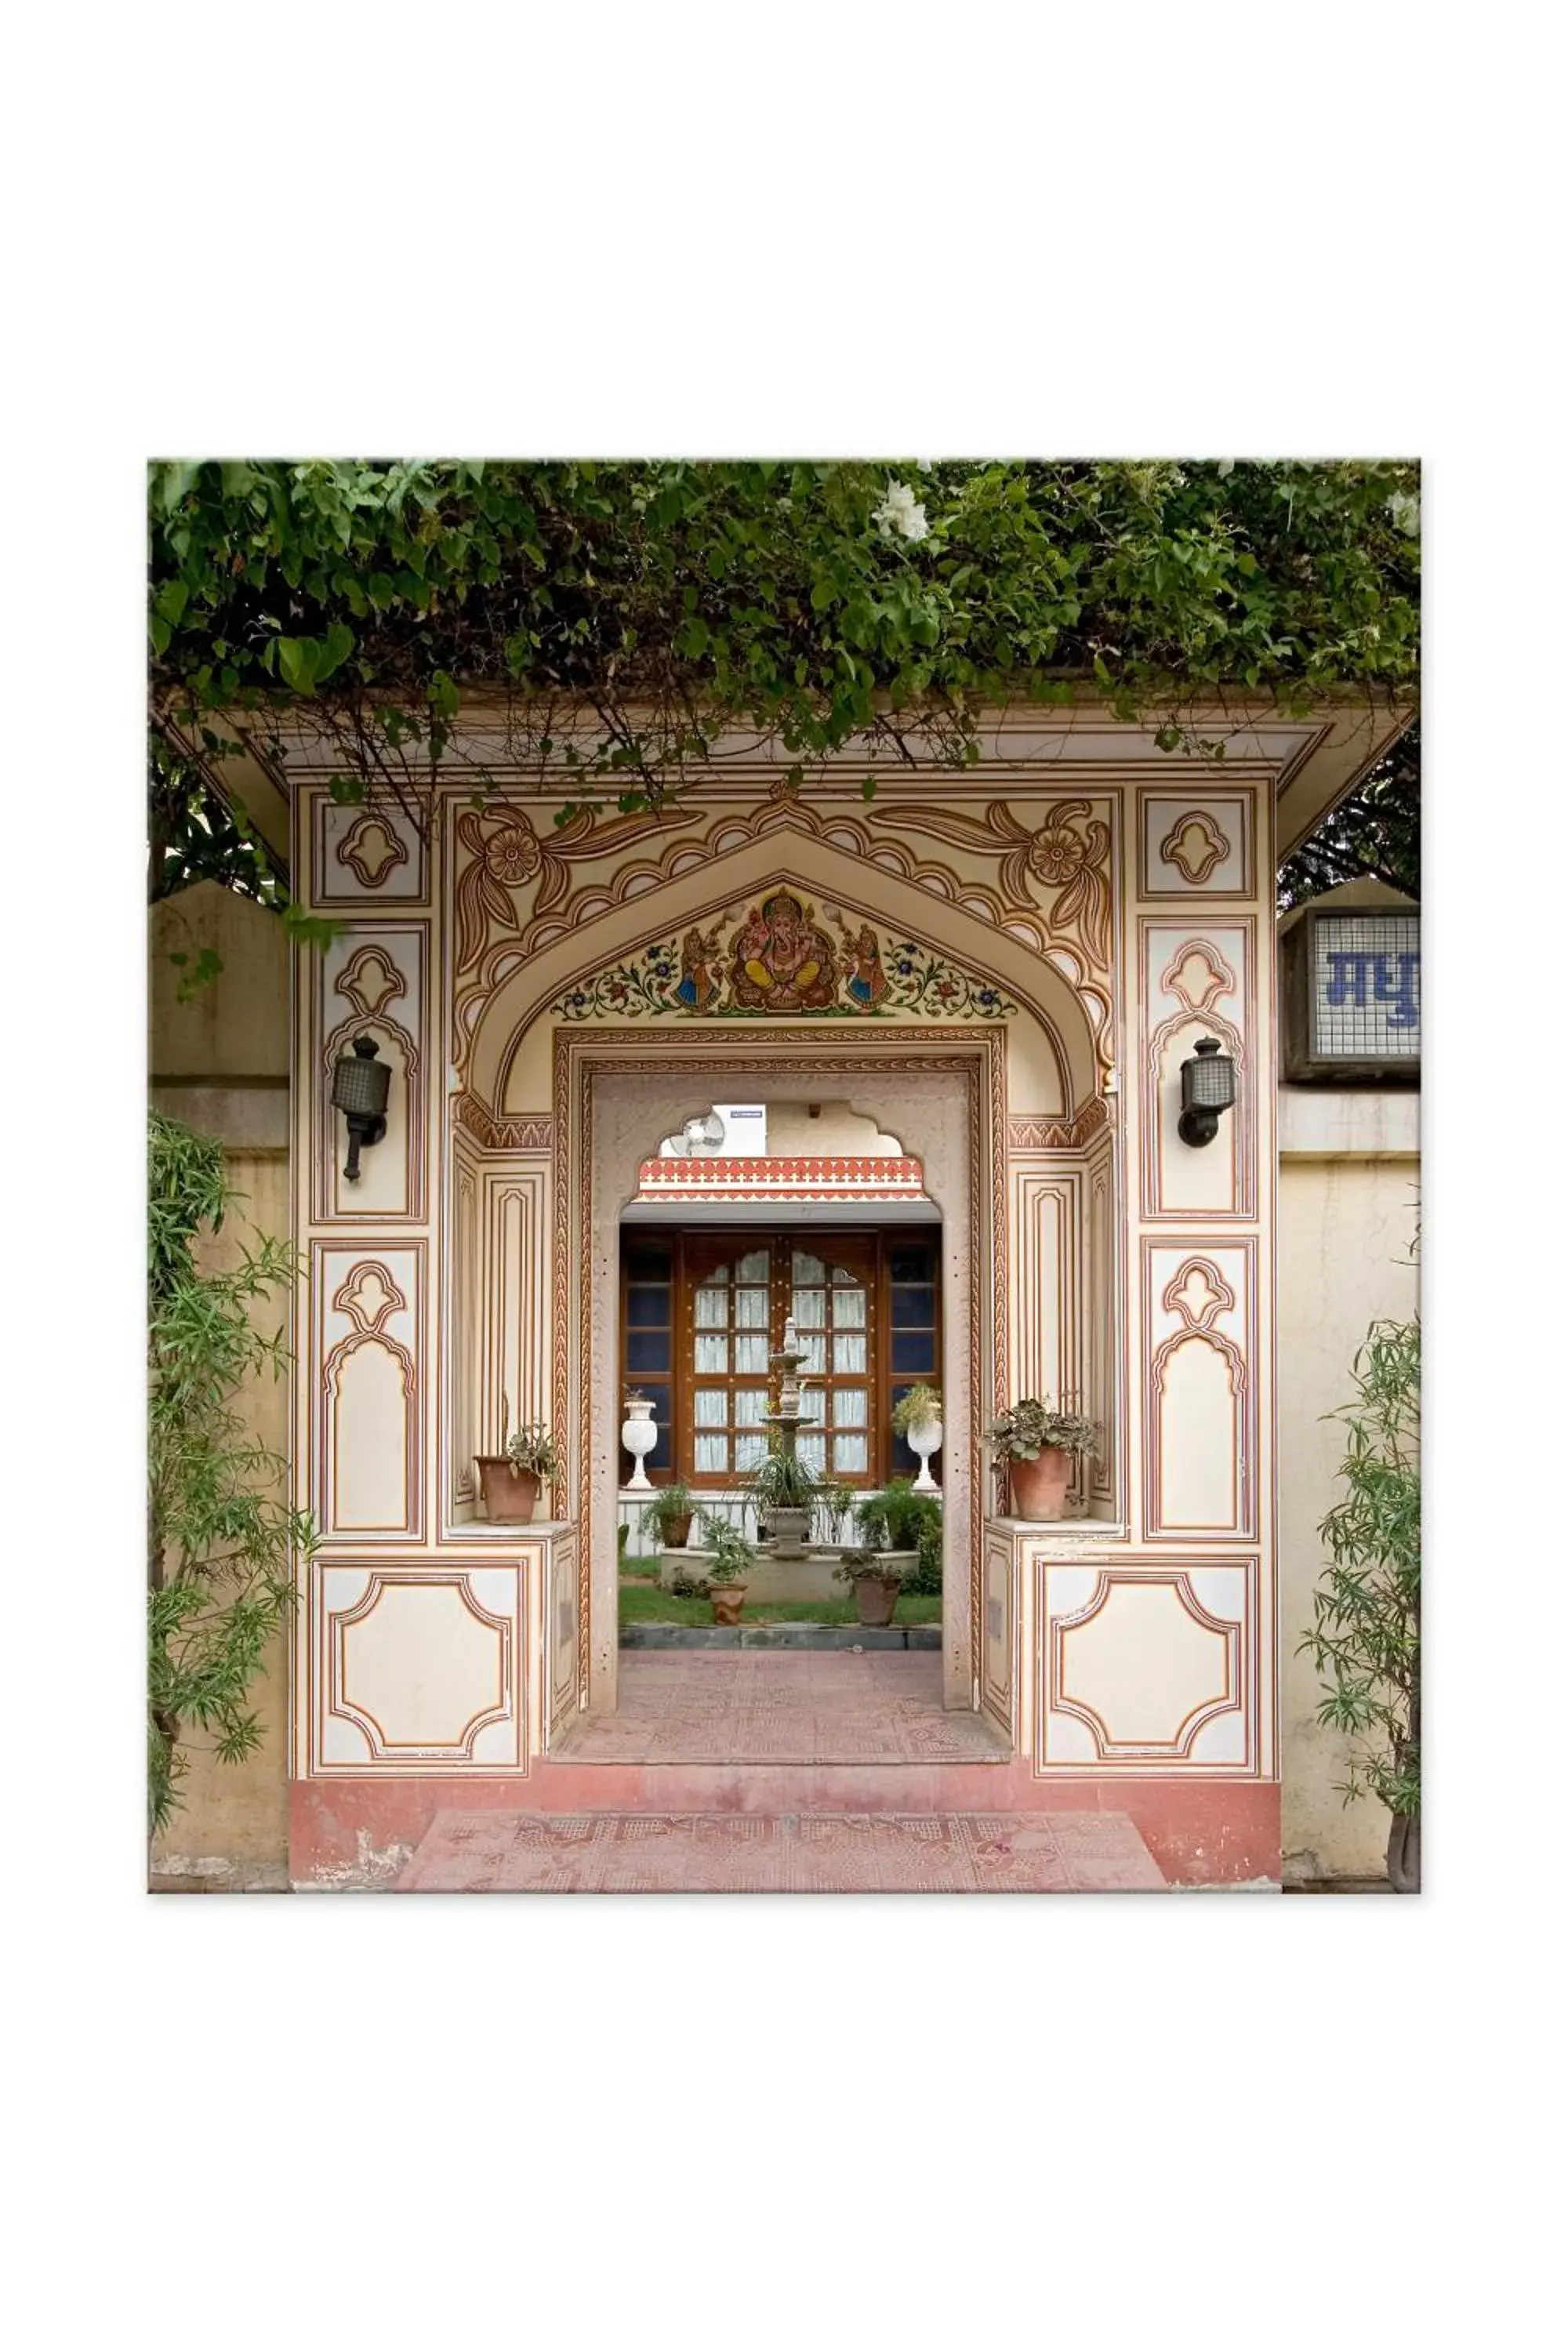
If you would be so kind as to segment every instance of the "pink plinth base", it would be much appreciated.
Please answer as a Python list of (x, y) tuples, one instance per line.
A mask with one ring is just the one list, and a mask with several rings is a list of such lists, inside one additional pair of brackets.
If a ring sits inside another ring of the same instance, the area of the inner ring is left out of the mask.
[(1038, 1894), (1164, 1892), (1166, 1882), (1126, 1815), (1095, 1811), (925, 1815), (834, 1812), (813, 1814), (595, 1812), (559, 1815), (491, 1810), (441, 1811), (397, 1882), (397, 1891), (458, 1894), (828, 1893)]
[(438, 1812), (718, 1814), (796, 1816), (829, 1813), (920, 1815), (1101, 1812), (1123, 1815), (1133, 1824), (1169, 1884), (1222, 1885), (1279, 1880), (1280, 1870), (1279, 1783), (1039, 1777), (1016, 1759), (1005, 1763), (920, 1766), (790, 1765), (575, 1765), (536, 1761), (525, 1777), (456, 1774), (413, 1778), (318, 1780), (290, 1783), (290, 1877), (295, 1885), (389, 1886), (405, 1871)]

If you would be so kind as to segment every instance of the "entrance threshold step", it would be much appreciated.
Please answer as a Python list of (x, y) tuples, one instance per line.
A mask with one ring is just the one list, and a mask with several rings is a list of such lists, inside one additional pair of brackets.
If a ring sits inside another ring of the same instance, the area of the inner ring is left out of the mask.
[(396, 1884), (396, 1892), (610, 1894), (708, 1893), (900, 1893), (911, 1894), (1164, 1892), (1167, 1883), (1128, 1815), (1104, 1811), (912, 1814), (672, 1812), (512, 1813), (489, 1810), (439, 1811)]
[(731, 1627), (694, 1627), (643, 1622), (622, 1629), (619, 1646), (626, 1649), (704, 1650), (782, 1649), (854, 1652), (889, 1650), (941, 1651), (942, 1632), (939, 1624), (881, 1628), (824, 1625), (803, 1622)]

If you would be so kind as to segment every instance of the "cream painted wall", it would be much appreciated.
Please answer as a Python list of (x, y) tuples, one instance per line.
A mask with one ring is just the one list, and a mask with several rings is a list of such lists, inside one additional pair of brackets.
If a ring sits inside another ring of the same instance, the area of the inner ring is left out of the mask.
[(1335, 1473), (1343, 1450), (1342, 1426), (1320, 1419), (1350, 1398), (1352, 1358), (1374, 1317), (1405, 1318), (1416, 1306), (1417, 1279), (1408, 1254), (1417, 1214), (1416, 1098), (1411, 1092), (1280, 1088), (1279, 1358), (1281, 1398), (1279, 1459), (1283, 1751), (1282, 1842), (1286, 1879), (1382, 1876), (1388, 1816), (1373, 1801), (1345, 1806), (1333, 1784), (1343, 1777), (1345, 1743), (1314, 1719), (1321, 1688), (1310, 1657), (1295, 1654), (1312, 1616), (1311, 1596), (1325, 1558), (1316, 1528), (1341, 1492)]
[[(226, 1142), (229, 1171), (241, 1200), (235, 1219), (211, 1244), (208, 1262), (215, 1270), (236, 1263), (247, 1227), (276, 1235), (289, 1233), (289, 1188), (287, 1148), (288, 946), (280, 921), (216, 885), (200, 885), (153, 909), (150, 925), (150, 1059), (155, 1108)], [(192, 1744), (183, 1803), (152, 1857), (155, 1875), (184, 1878), (196, 1858), (226, 1862), (234, 1880), (287, 1867), (288, 1688), (286, 1640), (279, 1637), (253, 1698), (264, 1727), (261, 1747), (241, 1765), (223, 1765), (199, 1744)], [(258, 1441), (282, 1453), (288, 1444), (288, 1383), (268, 1379), (252, 1383), (240, 1406), (247, 1431)], [(201, 947), (213, 947), (223, 959), (224, 971), (187, 1006), (176, 1002), (179, 970), (167, 961), (172, 950), (195, 954)], [(259, 1319), (275, 1328), (276, 1307)]]
[(847, 1101), (822, 1101), (816, 1118), (809, 1115), (809, 1107), (801, 1103), (780, 1103), (768, 1107), (768, 1146), (770, 1153), (784, 1156), (843, 1155), (863, 1157), (899, 1156), (905, 1150), (900, 1139), (879, 1129), (876, 1120), (855, 1113)]

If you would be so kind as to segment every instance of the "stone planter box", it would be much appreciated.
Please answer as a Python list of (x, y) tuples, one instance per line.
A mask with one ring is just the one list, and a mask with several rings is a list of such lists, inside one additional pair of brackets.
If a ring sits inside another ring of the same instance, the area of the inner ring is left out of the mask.
[[(747, 1603), (779, 1601), (843, 1601), (852, 1598), (851, 1590), (834, 1577), (837, 1555), (804, 1555), (798, 1559), (779, 1559), (761, 1552), (746, 1572)], [(699, 1548), (662, 1549), (659, 1554), (659, 1584), (668, 1591), (678, 1575), (700, 1579), (706, 1574), (709, 1555)]]

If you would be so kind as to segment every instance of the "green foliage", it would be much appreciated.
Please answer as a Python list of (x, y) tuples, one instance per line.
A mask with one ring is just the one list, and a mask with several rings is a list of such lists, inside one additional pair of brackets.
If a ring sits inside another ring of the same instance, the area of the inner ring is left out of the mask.
[(846, 1481), (824, 1477), (819, 1487), (816, 1502), (826, 1515), (831, 1532), (831, 1539), (837, 1542), (840, 1540), (859, 1499), (859, 1490)]
[(1398, 1817), (1417, 1817), (1420, 1810), (1420, 1321), (1374, 1321), (1353, 1362), (1355, 1399), (1332, 1416), (1344, 1423), (1347, 1447), (1339, 1473), (1345, 1491), (1319, 1528), (1332, 1558), (1313, 1595), (1314, 1624), (1299, 1647), (1310, 1654), (1327, 1690), (1317, 1718), (1354, 1743), (1342, 1790), (1346, 1802), (1370, 1793)]
[(1418, 901), (1421, 888), (1421, 757), (1418, 721), (1394, 744), (1356, 789), (1336, 804), (1301, 847), (1284, 862), (1278, 877), (1278, 907), (1283, 912), (1346, 881), (1369, 876)]
[(887, 1573), (886, 1565), (868, 1546), (844, 1548), (833, 1572), (836, 1579), (853, 1585), (864, 1579), (884, 1580)]
[(1088, 686), (1121, 716), (1158, 716), (1163, 749), (1205, 748), (1194, 708), (1228, 688), (1296, 709), (1346, 690), (1409, 692), (1416, 677), (1418, 622), (1417, 468), (1407, 464), (1345, 462), (573, 462), (348, 461), (164, 463), (151, 469), (149, 627), (155, 724), (188, 746), (227, 730), (267, 754), (281, 711), (304, 719), (331, 751), (343, 800), (392, 793), (408, 806), (450, 756), (460, 692), (479, 688), (504, 699), (522, 761), (567, 766), (573, 807), (657, 805), (706, 761), (718, 732), (738, 722), (774, 736), (805, 783), (815, 761), (864, 734), (883, 756), (973, 764), (980, 708), (1019, 698), (1068, 705)]
[(744, 1576), (755, 1561), (755, 1549), (734, 1522), (715, 1513), (704, 1513), (700, 1522), (703, 1548), (711, 1555), (707, 1570), (707, 1580), (713, 1584), (727, 1585)]
[(942, 1535), (940, 1520), (922, 1528), (918, 1541), (916, 1567), (905, 1573), (901, 1582), (904, 1594), (924, 1596), (940, 1595), (943, 1587)]
[(681, 1520), (689, 1518), (695, 1507), (690, 1490), (680, 1481), (674, 1481), (658, 1490), (652, 1500), (642, 1507), (643, 1525), (652, 1524), (661, 1543), (669, 1543), (673, 1527)]
[(1094, 1454), (1100, 1440), (1097, 1423), (1070, 1411), (1051, 1408), (1047, 1402), (1026, 1397), (1008, 1408), (988, 1427), (987, 1441), (999, 1461), (1035, 1460), (1043, 1449), (1053, 1446), (1079, 1454)]
[(741, 1489), (764, 1517), (777, 1509), (811, 1510), (822, 1496), (823, 1482), (807, 1463), (774, 1439), (762, 1460), (741, 1482)]
[(507, 1438), (504, 1454), (515, 1470), (531, 1475), (542, 1481), (557, 1478), (561, 1475), (562, 1462), (559, 1447), (544, 1423), (521, 1425)]
[(899, 1436), (907, 1436), (910, 1428), (940, 1421), (942, 1417), (942, 1400), (939, 1391), (922, 1382), (910, 1388), (897, 1402), (891, 1417), (893, 1432)]
[[(710, 1596), (706, 1580), (689, 1577), (676, 1580), (669, 1587), (626, 1582), (619, 1589), (619, 1621), (622, 1626), (661, 1623), (697, 1627), (711, 1625), (711, 1611), (701, 1604)], [(857, 1612), (852, 1599), (743, 1604), (741, 1622), (745, 1626), (783, 1623), (846, 1626), (857, 1623)], [(894, 1622), (900, 1625), (927, 1624), (941, 1622), (941, 1600), (910, 1594), (907, 1583), (897, 1602)]]
[(248, 1699), (270, 1643), (292, 1606), (291, 1559), (312, 1552), (317, 1537), (310, 1517), (287, 1505), (283, 1458), (251, 1438), (236, 1403), (248, 1381), (268, 1371), (280, 1378), (288, 1360), (281, 1330), (268, 1334), (256, 1327), (255, 1311), (296, 1280), (296, 1260), (285, 1243), (261, 1236), (227, 1272), (200, 1272), (195, 1249), (219, 1231), (234, 1201), (219, 1143), (155, 1114), (150, 1116), (148, 1231), (149, 1504), (148, 1801), (151, 1828), (163, 1830), (177, 1807), (194, 1729), (208, 1738), (220, 1760), (237, 1762), (258, 1746), (263, 1727)]
[[(149, 859), (147, 895), (152, 905), (201, 880), (216, 880), (279, 912), (289, 903), (288, 890), (238, 803), (220, 798), (211, 787), (203, 766), (154, 728), (148, 741)], [(206, 751), (215, 757), (231, 740), (208, 726), (202, 732)]]
[(864, 1497), (857, 1511), (858, 1527), (864, 1544), (878, 1551), (917, 1551), (924, 1538), (934, 1532), (940, 1540), (941, 1504), (939, 1496), (918, 1493), (910, 1477), (895, 1477), (879, 1493)]

